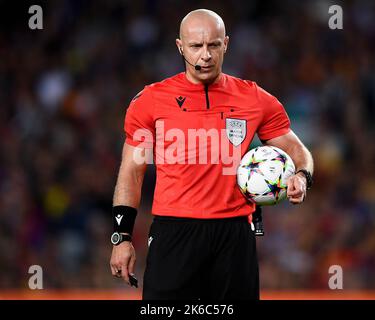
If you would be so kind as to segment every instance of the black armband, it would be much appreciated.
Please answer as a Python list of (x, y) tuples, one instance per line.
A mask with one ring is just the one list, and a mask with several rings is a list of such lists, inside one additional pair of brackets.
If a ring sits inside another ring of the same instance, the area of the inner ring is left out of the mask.
[(120, 233), (129, 233), (131, 236), (132, 234), (137, 214), (137, 209), (132, 207), (121, 205), (117, 205), (119, 206), (114, 206), (112, 209), (113, 217), (113, 221), (114, 231)]

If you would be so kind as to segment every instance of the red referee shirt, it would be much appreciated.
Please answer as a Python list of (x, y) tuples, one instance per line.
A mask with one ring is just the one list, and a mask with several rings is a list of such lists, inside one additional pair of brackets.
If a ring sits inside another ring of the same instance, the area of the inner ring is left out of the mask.
[(127, 111), (125, 121), (126, 143), (133, 146), (152, 148), (157, 174), (152, 213), (156, 215), (197, 218), (201, 219), (246, 216), (254, 211), (254, 205), (248, 202), (241, 193), (236, 182), (236, 169), (241, 158), (247, 151), (255, 134), (262, 140), (268, 140), (288, 133), (290, 129), (290, 121), (281, 103), (274, 97), (262, 89), (253, 82), (236, 78), (222, 73), (219, 81), (211, 85), (193, 84), (186, 77), (184, 72), (163, 81), (146, 86), (132, 101)]

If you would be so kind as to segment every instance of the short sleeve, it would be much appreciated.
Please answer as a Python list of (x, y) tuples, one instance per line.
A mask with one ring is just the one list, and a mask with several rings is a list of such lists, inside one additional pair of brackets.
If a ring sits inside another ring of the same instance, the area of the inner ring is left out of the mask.
[(263, 113), (262, 121), (257, 131), (258, 136), (261, 141), (265, 141), (287, 134), (290, 130), (290, 121), (288, 116), (282, 104), (273, 96), (263, 89), (257, 86), (257, 93), (260, 100), (261, 105)]
[(155, 134), (154, 117), (153, 113), (154, 109), (154, 102), (150, 90), (147, 86), (134, 97), (130, 103), (126, 113), (124, 127), (126, 138), (125, 143), (129, 144), (129, 145), (147, 148), (152, 148)]

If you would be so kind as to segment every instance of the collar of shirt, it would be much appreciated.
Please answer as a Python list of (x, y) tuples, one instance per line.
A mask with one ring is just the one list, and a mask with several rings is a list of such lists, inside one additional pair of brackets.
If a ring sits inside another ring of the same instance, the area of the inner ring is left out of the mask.
[[(205, 86), (204, 84), (200, 83), (197, 84), (192, 82), (186, 77), (186, 73), (185, 72), (181, 72), (178, 76), (178, 78), (182, 81), (184, 85), (188, 86), (189, 88), (196, 89), (204, 90)], [(224, 86), (226, 82), (226, 77), (224, 73), (220, 73), (219, 78), (219, 80), (214, 83), (209, 85), (208, 88), (210, 89), (219, 88)]]

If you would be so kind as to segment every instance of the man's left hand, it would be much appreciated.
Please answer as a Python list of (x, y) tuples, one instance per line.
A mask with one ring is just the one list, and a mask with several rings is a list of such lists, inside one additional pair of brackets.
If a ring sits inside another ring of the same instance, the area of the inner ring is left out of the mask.
[(306, 196), (306, 179), (304, 175), (299, 173), (290, 177), (288, 181), (287, 188), (287, 196), (289, 200), (292, 204), (299, 204), (303, 202)]

